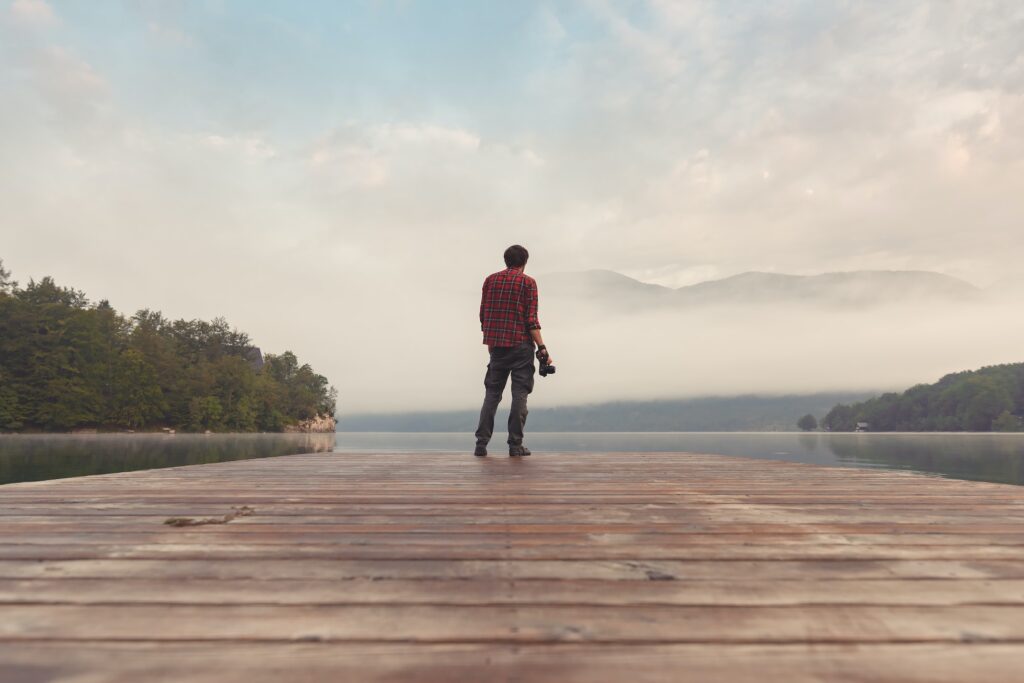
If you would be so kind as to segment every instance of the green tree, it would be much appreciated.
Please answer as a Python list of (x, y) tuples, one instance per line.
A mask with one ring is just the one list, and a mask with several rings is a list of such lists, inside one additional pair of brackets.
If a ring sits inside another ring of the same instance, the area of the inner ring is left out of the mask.
[(166, 403), (154, 369), (137, 349), (128, 348), (118, 357), (113, 368), (111, 392), (108, 413), (108, 421), (118, 426), (134, 429), (139, 429), (160, 423), (166, 410)]
[(837, 405), (828, 413), (823, 421), (825, 428), (834, 431), (852, 431), (858, 422), (869, 422), (873, 431), (990, 431), (1004, 413), (1015, 414), (1024, 413), (1024, 362), (984, 368), (947, 375), (934, 384), (913, 387), (902, 394), (890, 393), (851, 406)]
[(993, 422), (991, 426), (992, 431), (1003, 432), (1017, 432), (1022, 431), (1022, 427), (1021, 420), (1006, 410), (1001, 413)]
[(20, 289), (0, 263), (0, 430), (66, 430), (83, 426), (141, 429), (164, 427), (199, 430), (278, 431), (305, 418), (334, 413), (336, 393), (325, 378), (290, 352), (275, 356), (268, 354), (266, 365), (258, 366), (258, 353), (247, 334), (231, 328), (225, 320), (168, 320), (158, 312), (144, 309), (127, 319), (116, 312), (105, 299), (92, 305), (82, 291), (60, 286), (47, 276)]
[(1013, 406), (1009, 392), (992, 382), (978, 381), (973, 383), (961, 411), (962, 416), (961, 420), (962, 428), (968, 431), (989, 431), (993, 423), (1001, 413), (1012, 410)]
[(28, 285), (23, 289), (15, 291), (16, 295), (22, 300), (30, 304), (39, 305), (61, 305), (82, 310), (88, 306), (88, 300), (82, 291), (71, 288), (65, 288), (57, 285), (52, 277), (47, 276), (38, 281), (30, 280)]
[(222, 427), (223, 408), (218, 398), (214, 396), (206, 396), (204, 397), (195, 397), (190, 400), (190, 428), (195, 431), (211, 430), (216, 431)]
[(2, 259), (0, 259), (0, 294), (8, 294), (13, 290), (17, 288), (17, 283), (11, 279), (11, 272), (4, 268)]
[(257, 427), (256, 400), (255, 393), (256, 375), (248, 362), (237, 356), (224, 356), (212, 364), (215, 388), (215, 392), (223, 408), (223, 421), (226, 428), (233, 431), (252, 431)]
[(806, 414), (798, 420), (797, 424), (798, 428), (804, 431), (812, 431), (818, 429), (818, 420), (811, 414)]
[(24, 417), (21, 411), (16, 390), (0, 367), (0, 431), (15, 431), (21, 429), (24, 425)]
[(838, 432), (851, 432), (855, 430), (858, 421), (857, 416), (857, 406), (851, 406), (840, 404), (832, 409), (825, 417), (822, 424), (826, 430)]

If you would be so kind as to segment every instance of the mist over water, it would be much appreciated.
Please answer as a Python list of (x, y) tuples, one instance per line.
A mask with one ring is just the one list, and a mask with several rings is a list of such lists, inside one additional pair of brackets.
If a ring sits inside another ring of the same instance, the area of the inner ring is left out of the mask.
[(683, 312), (644, 312), (586, 319), (565, 308), (549, 312), (548, 317), (569, 323), (550, 333), (562, 357), (565, 382), (544, 387), (545, 399), (563, 403), (612, 399), (755, 393), (775, 394), (841, 390), (903, 389), (914, 384), (933, 381), (947, 373), (996, 363), (1021, 361), (1022, 318), (997, 305), (967, 306), (926, 305), (881, 307), (869, 310), (820, 310), (795, 306), (775, 307), (739, 306), (699, 309)]
[[(587, 298), (561, 294), (538, 274), (541, 324), (559, 374), (538, 380), (530, 409), (621, 400), (750, 394), (770, 395), (827, 391), (901, 391), (917, 383), (934, 382), (946, 373), (1023, 360), (1024, 316), (1019, 315), (1020, 298), (984, 294), (971, 301), (916, 298), (864, 306), (845, 306), (797, 300), (754, 304), (735, 303), (642, 308), (609, 298)], [(386, 316), (400, 316), (400, 326), (426, 332), (416, 338), (382, 335), (355, 357), (342, 359), (340, 414), (478, 408), (487, 356), (476, 318), (480, 298), (476, 281), (460, 291), (447, 291), (430, 302), (416, 294), (406, 298)], [(363, 319), (369, 326), (390, 324), (379, 314), (369, 310)]]

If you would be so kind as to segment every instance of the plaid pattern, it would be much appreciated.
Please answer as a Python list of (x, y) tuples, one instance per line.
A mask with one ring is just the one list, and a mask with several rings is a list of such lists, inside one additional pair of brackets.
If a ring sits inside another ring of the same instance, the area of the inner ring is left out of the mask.
[(531, 340), (530, 329), (540, 329), (538, 318), (538, 293), (535, 279), (525, 275), (520, 268), (508, 268), (490, 275), (486, 278), (483, 285), (480, 312), (480, 320), (483, 333), (483, 343), (491, 347), (512, 347)]

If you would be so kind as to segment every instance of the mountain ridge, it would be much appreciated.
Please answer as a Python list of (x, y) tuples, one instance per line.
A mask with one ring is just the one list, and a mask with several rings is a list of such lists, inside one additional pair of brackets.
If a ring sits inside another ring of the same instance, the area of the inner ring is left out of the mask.
[(764, 303), (817, 303), (850, 306), (876, 305), (896, 301), (926, 301), (968, 302), (982, 298), (983, 290), (959, 278), (931, 271), (913, 270), (869, 270), (829, 272), (809, 275), (748, 271), (730, 276), (675, 288), (641, 281), (611, 270), (594, 269), (585, 271), (564, 271), (539, 276), (540, 283), (556, 297), (600, 299), (634, 308), (638, 306)]
[[(810, 393), (752, 394), (666, 399), (634, 400), (615, 400), (590, 403), (547, 407), (530, 413), (529, 432), (577, 431), (581, 432), (722, 431), (793, 431), (800, 416), (810, 413), (823, 417), (835, 404), (862, 401), (877, 393), (865, 391), (836, 391)], [(388, 431), (405, 432), (470, 432), (476, 424), (478, 411), (474, 409), (347, 414), (340, 410), (337, 416), (337, 431), (362, 432)], [(506, 421), (508, 412), (506, 408), (499, 411), (495, 422), (500, 427)]]

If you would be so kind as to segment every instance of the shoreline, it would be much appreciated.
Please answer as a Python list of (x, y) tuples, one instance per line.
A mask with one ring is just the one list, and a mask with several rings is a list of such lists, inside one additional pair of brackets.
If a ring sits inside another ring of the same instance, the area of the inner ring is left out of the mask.
[(152, 429), (137, 430), (115, 429), (107, 430), (102, 427), (91, 427), (57, 431), (20, 431), (6, 432), (0, 431), (0, 436), (27, 435), (64, 435), (81, 436), (118, 434), (123, 435), (141, 435), (148, 434), (173, 436), (179, 434), (205, 435), (228, 434), (303, 434), (336, 433), (337, 419), (333, 416), (317, 416), (317, 417), (302, 421), (294, 425), (287, 425), (280, 431), (216, 431), (212, 430), (192, 431), (175, 427), (160, 427)]

